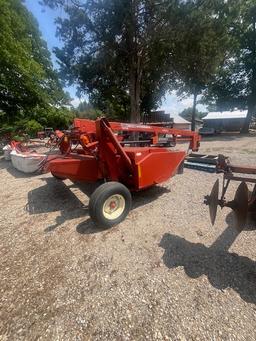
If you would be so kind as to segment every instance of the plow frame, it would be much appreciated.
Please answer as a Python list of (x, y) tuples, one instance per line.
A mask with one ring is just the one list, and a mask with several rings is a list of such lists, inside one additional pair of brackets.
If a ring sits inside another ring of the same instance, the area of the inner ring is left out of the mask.
[[(250, 166), (246, 166), (231, 164), (228, 158), (224, 157), (223, 155), (219, 155), (217, 167), (218, 173), (223, 173), (222, 189), (220, 199), (218, 197), (218, 190), (219, 182), (217, 179), (211, 192), (211, 194), (205, 197), (205, 203), (209, 206), (212, 225), (214, 225), (216, 217), (217, 207), (218, 205), (222, 208), (227, 207), (231, 208), (235, 212), (236, 220), (236, 226), (237, 230), (242, 231), (246, 223), (248, 212), (256, 216), (256, 167)], [(234, 199), (230, 201), (226, 201), (225, 196), (232, 180), (240, 183), (235, 194)], [(250, 193), (248, 188), (247, 183), (255, 184), (253, 189)], [(249, 177), (244, 175), (255, 175), (255, 177)]]

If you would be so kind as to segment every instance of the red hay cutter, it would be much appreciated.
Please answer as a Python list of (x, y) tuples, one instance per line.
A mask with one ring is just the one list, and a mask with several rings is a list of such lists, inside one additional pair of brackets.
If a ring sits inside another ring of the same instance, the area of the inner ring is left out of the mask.
[[(83, 119), (75, 119), (72, 130), (64, 133), (57, 132), (59, 139), (59, 147), (62, 154), (48, 163), (47, 168), (56, 178), (63, 179), (67, 178), (72, 181), (95, 182), (104, 181), (92, 194), (89, 204), (89, 212), (92, 220), (98, 224), (108, 227), (118, 224), (127, 216), (131, 207), (131, 191), (138, 191), (163, 182), (167, 180), (181, 170), (186, 153), (185, 151), (171, 150), (167, 148), (176, 144), (178, 138), (190, 139), (189, 148), (195, 151), (199, 149), (200, 137), (196, 132), (136, 124), (126, 124), (115, 122), (108, 122), (104, 117), (94, 121)], [(131, 138), (136, 139), (132, 142)]]

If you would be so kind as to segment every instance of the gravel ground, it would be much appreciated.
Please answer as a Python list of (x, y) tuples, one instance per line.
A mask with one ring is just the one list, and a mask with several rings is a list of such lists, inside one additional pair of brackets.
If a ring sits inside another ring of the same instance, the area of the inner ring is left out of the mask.
[[(0, 340), (205, 340), (256, 340), (256, 250), (256, 234), (251, 224), (239, 236), (233, 228), (234, 222), (232, 215), (228, 209), (219, 212), (215, 226), (211, 227), (207, 207), (202, 204), (204, 195), (209, 193), (217, 175), (186, 169), (183, 175), (177, 176), (161, 186), (136, 194), (133, 199), (133, 209), (126, 220), (116, 227), (105, 231), (95, 227), (88, 216), (88, 188), (83, 185), (75, 185), (68, 180), (61, 182), (49, 175), (27, 176), (13, 169), (10, 163), (0, 159), (1, 212), (0, 221)], [(204, 139), (200, 151), (214, 154), (223, 153), (231, 156), (233, 161), (256, 165), (256, 136), (231, 136)], [(232, 198), (237, 185), (232, 185), (227, 196)]]

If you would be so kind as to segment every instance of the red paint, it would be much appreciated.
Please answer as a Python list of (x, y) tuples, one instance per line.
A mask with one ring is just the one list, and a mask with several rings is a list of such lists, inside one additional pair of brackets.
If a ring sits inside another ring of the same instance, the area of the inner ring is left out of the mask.
[(177, 169), (184, 159), (186, 155), (186, 151), (177, 151), (159, 147), (124, 147), (120, 144), (121, 138), (114, 133), (118, 131), (135, 132), (149, 132), (153, 137), (154, 143), (158, 141), (158, 134), (172, 134), (174, 139), (178, 139), (178, 134), (190, 139), (190, 147), (194, 150), (198, 150), (200, 138), (198, 134), (194, 132), (151, 126), (128, 124), (113, 122), (109, 123), (106, 119), (102, 118), (95, 121), (80, 119), (74, 119), (74, 127), (71, 132), (61, 136), (60, 150), (62, 151), (62, 157), (51, 161), (48, 168), (52, 173), (60, 177), (81, 181), (92, 182), (103, 179), (110, 181), (118, 181), (124, 184), (131, 190), (139, 190), (166, 181), (176, 173)]

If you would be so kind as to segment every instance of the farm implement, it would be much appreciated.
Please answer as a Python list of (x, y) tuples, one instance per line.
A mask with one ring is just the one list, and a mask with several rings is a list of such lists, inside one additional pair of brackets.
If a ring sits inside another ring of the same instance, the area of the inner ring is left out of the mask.
[(83, 119), (75, 119), (71, 130), (64, 132), (57, 131), (58, 145), (61, 153), (45, 164), (45, 171), (49, 171), (58, 179), (68, 179), (74, 181), (101, 183), (90, 197), (89, 206), (89, 213), (93, 221), (103, 226), (109, 227), (117, 224), (125, 218), (130, 210), (132, 201), (131, 192), (142, 190), (163, 182), (178, 173), (182, 172), (183, 162), (188, 152), (168, 149), (169, 146), (174, 146), (179, 138), (190, 140), (189, 147), (192, 151), (197, 151), (200, 143), (200, 136), (194, 132), (154, 126), (135, 124), (127, 124), (116, 122), (108, 122), (104, 117), (94, 121)]
[[(217, 165), (217, 171), (223, 173), (223, 181), (221, 194), (219, 199), (219, 180), (217, 180), (213, 186), (211, 193), (205, 197), (205, 204), (209, 206), (210, 217), (212, 225), (214, 225), (218, 206), (222, 208), (227, 207), (231, 208), (234, 211), (236, 219), (236, 228), (238, 231), (242, 231), (246, 225), (247, 217), (250, 216), (255, 219), (256, 217), (256, 167), (234, 165), (230, 163), (229, 159), (224, 157), (223, 155), (219, 155)], [(231, 181), (240, 182), (233, 200), (229, 201), (224, 199)], [(247, 183), (255, 184), (253, 190), (249, 191)], [(254, 174), (254, 177), (250, 176)]]

